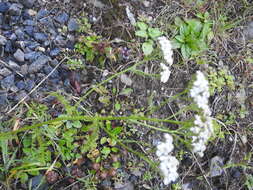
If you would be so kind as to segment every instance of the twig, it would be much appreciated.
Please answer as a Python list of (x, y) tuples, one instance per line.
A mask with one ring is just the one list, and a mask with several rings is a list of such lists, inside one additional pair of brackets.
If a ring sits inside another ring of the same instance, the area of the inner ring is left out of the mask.
[(40, 86), (48, 79), (51, 74), (52, 76), (52, 74), (60, 65), (60, 64), (64, 62), (67, 58), (66, 57), (60, 61), (48, 75), (44, 78), (43, 79), (43, 80), (37, 85), (24, 97), (13, 107), (6, 113), (9, 114), (19, 106), (19, 104), (20, 104), (30, 95)]
[(205, 174), (204, 173), (204, 169), (203, 171), (202, 167), (198, 161), (194, 153), (192, 151), (192, 154), (196, 162), (199, 167), (199, 169), (200, 169), (203, 176), (210, 189), (211, 190), (212, 190), (212, 187), (207, 178)]

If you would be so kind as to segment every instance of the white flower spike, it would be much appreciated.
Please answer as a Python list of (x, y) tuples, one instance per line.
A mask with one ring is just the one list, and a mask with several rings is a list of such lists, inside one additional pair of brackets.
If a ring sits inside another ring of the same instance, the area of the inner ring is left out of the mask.
[(164, 59), (169, 66), (171, 66), (173, 63), (173, 52), (171, 42), (164, 36), (162, 36), (158, 38), (158, 41), (160, 45), (161, 49), (163, 53)]
[(167, 64), (161, 63), (160, 65), (162, 69), (161, 76), (161, 82), (166, 83), (168, 80), (170, 76), (171, 72), (169, 67), (173, 64), (173, 52), (171, 42), (164, 36), (162, 36), (158, 38), (158, 41), (160, 45), (160, 47), (163, 53), (164, 59), (166, 63)]
[(195, 118), (194, 125), (190, 130), (196, 135), (192, 137), (192, 142), (193, 152), (198, 154), (200, 157), (204, 157), (204, 152), (206, 148), (206, 144), (208, 140), (211, 136), (213, 132), (213, 128), (211, 116), (211, 112), (210, 108), (208, 104), (208, 100), (210, 96), (209, 91), (208, 81), (206, 79), (204, 75), (201, 71), (197, 71), (196, 76), (196, 80), (194, 81), (192, 89), (190, 91), (190, 95), (199, 108), (201, 109), (203, 114), (201, 116), (199, 115), (195, 115)]
[(172, 136), (168, 134), (165, 134), (165, 142), (160, 142), (162, 143), (158, 144), (156, 154), (158, 157), (160, 161), (160, 165), (159, 167), (164, 176), (164, 184), (167, 185), (176, 180), (179, 176), (179, 175), (177, 172), (178, 167), (179, 165), (179, 161), (175, 158), (177, 157), (172, 156), (171, 153), (173, 150), (174, 149), (173, 140)]

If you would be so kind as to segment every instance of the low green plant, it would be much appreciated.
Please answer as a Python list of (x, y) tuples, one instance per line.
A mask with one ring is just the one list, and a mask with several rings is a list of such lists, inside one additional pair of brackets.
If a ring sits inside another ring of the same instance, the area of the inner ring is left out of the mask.
[(106, 59), (107, 58), (113, 61), (116, 60), (114, 53), (109, 41), (102, 39), (102, 37), (101, 36), (93, 35), (89, 35), (87, 36), (82, 36), (79, 41), (75, 46), (75, 50), (82, 55), (85, 56), (86, 60), (91, 63), (97, 58), (99, 63), (102, 65), (103, 65)]
[(137, 31), (136, 30), (135, 35), (144, 39), (144, 42), (142, 44), (142, 50), (145, 56), (149, 55), (153, 52), (155, 43), (154, 42), (155, 40), (163, 34), (159, 29), (160, 28), (154, 28), (149, 26), (144, 22), (139, 21), (139, 22), (136, 23)]
[(199, 19), (186, 19), (182, 20), (181, 18), (177, 17), (175, 19), (175, 23), (177, 30), (177, 34), (174, 38), (172, 42), (174, 48), (179, 48), (181, 52), (183, 59), (187, 60), (196, 56), (200, 55), (200, 53), (208, 49), (208, 45), (210, 41), (213, 37), (212, 27), (212, 23), (209, 19), (209, 15), (207, 11), (204, 15), (200, 14), (197, 15)]
[(85, 67), (83, 63), (80, 59), (68, 59), (67, 63), (66, 63), (68, 68), (71, 70), (83, 69)]
[(210, 88), (210, 94), (213, 95), (217, 92), (219, 93), (222, 92), (223, 88), (225, 88), (225, 87), (231, 90), (235, 90), (234, 77), (228, 73), (227, 69), (221, 69), (217, 71), (210, 69), (210, 71), (208, 75), (209, 84)]

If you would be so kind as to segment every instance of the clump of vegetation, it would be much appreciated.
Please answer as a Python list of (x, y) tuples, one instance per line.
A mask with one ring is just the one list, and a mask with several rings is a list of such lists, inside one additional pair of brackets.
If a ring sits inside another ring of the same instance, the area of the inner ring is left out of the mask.
[(139, 22), (136, 23), (136, 27), (139, 29), (135, 32), (135, 35), (144, 39), (144, 42), (142, 44), (142, 50), (145, 56), (149, 55), (153, 52), (154, 48), (154, 40), (155, 40), (163, 34), (159, 29), (160, 28), (154, 28), (149, 26), (144, 22), (139, 21)]
[(175, 19), (175, 23), (177, 30), (177, 34), (174, 38), (173, 40), (173, 44), (174, 48), (179, 48), (181, 52), (183, 58), (186, 60), (194, 57), (200, 55), (200, 53), (208, 49), (208, 45), (210, 41), (213, 37), (212, 28), (212, 22), (210, 21), (208, 12), (207, 11), (204, 15), (198, 14), (199, 19), (186, 19), (182, 20), (181, 18), (177, 17)]
[(225, 87), (231, 90), (235, 90), (234, 77), (228, 73), (227, 69), (221, 69), (217, 71), (211, 69), (208, 75), (208, 77), (210, 84), (210, 91), (211, 95), (214, 95), (216, 91), (217, 92), (220, 93)]

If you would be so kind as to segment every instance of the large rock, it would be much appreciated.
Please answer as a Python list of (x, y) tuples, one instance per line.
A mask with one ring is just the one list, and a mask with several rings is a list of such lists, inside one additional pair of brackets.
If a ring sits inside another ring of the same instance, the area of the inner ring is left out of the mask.
[(31, 73), (35, 73), (39, 71), (46, 63), (49, 63), (47, 62), (51, 59), (47, 56), (43, 55), (41, 56), (28, 67), (28, 72)]

